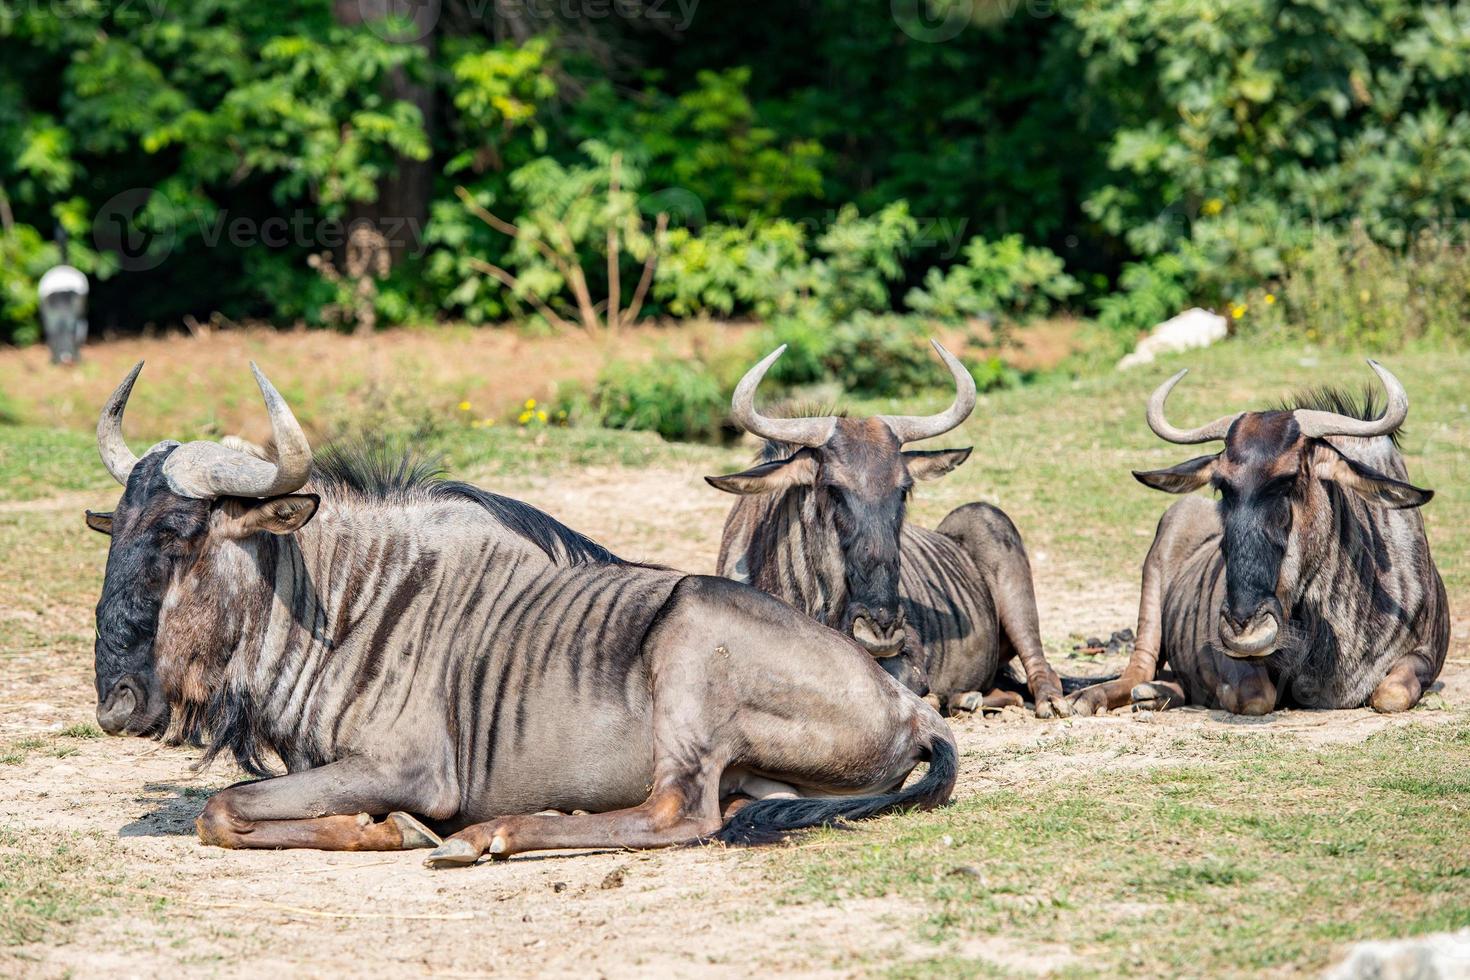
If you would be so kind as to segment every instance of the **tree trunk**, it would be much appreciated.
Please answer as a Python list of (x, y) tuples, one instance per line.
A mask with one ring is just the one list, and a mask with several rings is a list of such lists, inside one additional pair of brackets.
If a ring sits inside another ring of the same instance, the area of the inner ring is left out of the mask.
[[(347, 220), (349, 227), (356, 221), (366, 220), (387, 238), (392, 263), (396, 266), (406, 257), (419, 254), (432, 195), (435, 173), (432, 159), (420, 161), (399, 157), (394, 171), (380, 180), (377, 201), (372, 203), (359, 202), (349, 206)], [(441, 3), (428, 0), (334, 0), (333, 7), (337, 21), (349, 27), (380, 20), (392, 13), (400, 17), (412, 16), (413, 28), (401, 43), (416, 43), (424, 48), (431, 65), (436, 51)], [(418, 108), (423, 118), (425, 132), (432, 147), (436, 124), (436, 99), (432, 85), (414, 81), (401, 68), (388, 74), (383, 93), (386, 98), (409, 102)]]

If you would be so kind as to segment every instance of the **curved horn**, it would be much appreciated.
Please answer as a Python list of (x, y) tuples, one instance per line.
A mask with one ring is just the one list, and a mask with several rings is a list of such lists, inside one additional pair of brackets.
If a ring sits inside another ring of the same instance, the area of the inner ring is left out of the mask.
[(203, 499), (225, 496), (264, 498), (294, 492), (305, 484), (310, 474), (312, 453), (304, 432), (280, 394), (252, 361), (251, 369), (265, 402), (271, 423), (277, 458), (272, 462), (210, 442), (193, 442), (180, 447), (170, 456), (163, 469), (172, 489), (180, 495)]
[(130, 474), (138, 459), (127, 446), (121, 434), (121, 422), (132, 388), (143, 367), (144, 361), (139, 361), (110, 397), (102, 410), (97, 428), (97, 438), (100, 455), (109, 473), (119, 484), (126, 486)]
[(1224, 416), (1197, 428), (1186, 430), (1176, 428), (1167, 421), (1164, 412), (1165, 403), (1171, 391), (1188, 372), (1187, 368), (1179, 371), (1156, 389), (1148, 400), (1146, 414), (1148, 424), (1155, 434), (1169, 442), (1180, 444), (1194, 444), (1224, 439), (1234, 421), (1245, 413), (1236, 413)]
[(976, 403), (976, 387), (973, 377), (958, 359), (951, 354), (936, 340), (931, 340), (932, 345), (951, 372), (956, 388), (956, 396), (951, 406), (940, 414), (928, 416), (878, 416), (896, 436), (901, 444), (923, 440), (937, 436), (957, 427), (971, 414)]
[(1390, 434), (1399, 428), (1408, 415), (1408, 396), (1402, 385), (1394, 375), (1376, 361), (1368, 359), (1368, 363), (1383, 384), (1387, 395), (1387, 405), (1382, 416), (1375, 420), (1360, 420), (1332, 412), (1306, 409), (1295, 410), (1293, 414), (1303, 435), (1318, 438), (1335, 435), (1368, 438)]
[(836, 421), (830, 416), (802, 418), (769, 418), (758, 413), (754, 406), (754, 393), (769, 368), (788, 348), (784, 343), (749, 370), (738, 384), (732, 397), (731, 408), (732, 418), (745, 430), (766, 439), (814, 448), (822, 445), (831, 437)]

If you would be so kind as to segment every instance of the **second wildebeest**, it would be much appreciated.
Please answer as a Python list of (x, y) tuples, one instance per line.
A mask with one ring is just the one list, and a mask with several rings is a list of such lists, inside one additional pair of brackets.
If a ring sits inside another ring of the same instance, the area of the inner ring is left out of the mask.
[(957, 395), (949, 409), (934, 416), (769, 418), (755, 410), (753, 395), (768, 369), (785, 350), (784, 345), (755, 365), (740, 382), (731, 401), (734, 419), (748, 431), (766, 440), (759, 465), (738, 474), (706, 478), (715, 488), (742, 496), (728, 514), (720, 549), (718, 572), (780, 597), (824, 624), (848, 634), (895, 676), (917, 691), (931, 693), (947, 711), (1022, 703), (1016, 691), (991, 690), (1010, 659), (1019, 658), (1039, 717), (1072, 714), (1042, 649), (1029, 560), (1017, 528), (999, 508), (980, 502), (954, 509), (933, 531), (905, 521), (907, 501), (914, 481), (940, 478), (968, 459), (972, 449), (904, 450), (903, 445), (938, 436), (962, 424), (976, 405), (976, 384), (967, 369), (937, 342), (933, 345), (953, 375)]
[[(1306, 393), (1278, 411), (1233, 413), (1194, 429), (1179, 429), (1165, 419), (1165, 401), (1185, 370), (1163, 383), (1148, 400), (1147, 422), (1158, 436), (1177, 445), (1224, 441), (1224, 450), (1165, 469), (1133, 474), (1142, 484), (1178, 495), (1211, 486), (1220, 496), (1215, 502), (1193, 495), (1166, 511), (1145, 562), (1135, 650), (1120, 679), (1085, 689), (1073, 697), (1084, 714), (1132, 703), (1145, 708), (1191, 703), (1260, 715), (1282, 706), (1353, 708), (1368, 704), (1383, 712), (1412, 708), (1443, 667), (1448, 645), (1449, 621), (1445, 589), (1430, 554), (1420, 508), (1433, 494), (1411, 485), (1396, 438), (1408, 411), (1407, 393), (1391, 372), (1369, 361), (1388, 394), (1381, 416), (1370, 393), (1359, 401), (1333, 389)], [(1173, 678), (1156, 676), (1166, 664)]]
[[(705, 838), (754, 843), (793, 829), (947, 801), (957, 772), (953, 739), (938, 712), (879, 669), (847, 640), (755, 589), (720, 579), (631, 564), (526, 504), (436, 477), (420, 466), (346, 453), (317, 461), (289, 408), (260, 372), (255, 375), (271, 417), (276, 451), (270, 459), (212, 442), (162, 443), (137, 458), (121, 438), (121, 418), (141, 363), (110, 398), (98, 426), (99, 446), (108, 470), (125, 488), (115, 512), (87, 520), (112, 538), (96, 623), (98, 722), (110, 733), (160, 734), (201, 743), (259, 774), (278, 756), (288, 773), (228, 788), (210, 799), (197, 823), (202, 840), (227, 847), (389, 849), (438, 844), (429, 863), (441, 867), (541, 848), (662, 846)], [(922, 759), (931, 765), (923, 778), (903, 789), (909, 771)]]

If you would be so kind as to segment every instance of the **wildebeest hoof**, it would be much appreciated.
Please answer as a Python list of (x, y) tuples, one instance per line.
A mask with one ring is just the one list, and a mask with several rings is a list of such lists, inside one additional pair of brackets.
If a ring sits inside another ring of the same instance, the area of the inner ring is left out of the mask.
[(984, 699), (982, 694), (977, 691), (970, 691), (950, 699), (948, 705), (950, 712), (974, 712), (982, 706)]
[(425, 866), (434, 869), (439, 869), (469, 866), (475, 864), (481, 855), (480, 850), (469, 842), (460, 838), (451, 838), (442, 842), (425, 860)]
[(1055, 719), (1071, 717), (1076, 713), (1073, 704), (1060, 695), (1052, 696), (1048, 695), (1040, 698), (1036, 701), (1035, 710), (1036, 717), (1040, 719)]
[(1161, 711), (1166, 709), (1173, 699), (1169, 692), (1150, 683), (1143, 683), (1133, 686), (1131, 693), (1132, 706), (1135, 711)]
[(403, 812), (393, 812), (387, 816), (386, 821), (392, 825), (399, 831), (404, 849), (415, 849), (431, 847), (437, 847), (443, 843), (441, 838), (411, 815)]

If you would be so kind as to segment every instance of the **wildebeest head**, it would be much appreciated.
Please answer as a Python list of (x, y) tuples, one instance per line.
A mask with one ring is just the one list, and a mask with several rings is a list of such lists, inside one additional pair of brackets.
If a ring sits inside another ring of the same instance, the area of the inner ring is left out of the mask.
[(1396, 378), (1379, 364), (1368, 361), (1387, 391), (1388, 404), (1381, 418), (1364, 420), (1333, 412), (1306, 408), (1231, 414), (1195, 429), (1183, 430), (1168, 424), (1164, 414), (1165, 399), (1188, 370), (1181, 370), (1156, 390), (1148, 402), (1147, 421), (1157, 435), (1178, 445), (1223, 440), (1226, 448), (1218, 454), (1198, 457), (1168, 469), (1133, 473), (1145, 485), (1172, 493), (1186, 493), (1208, 485), (1218, 491), (1223, 534), (1221, 548), (1226, 564), (1226, 595), (1219, 617), (1220, 642), (1227, 654), (1239, 658), (1265, 657), (1276, 651), (1296, 587), (1310, 571), (1314, 555), (1312, 544), (1304, 540), (1315, 516), (1328, 510), (1327, 484), (1390, 508), (1418, 507), (1434, 494), (1396, 479), (1345, 455), (1326, 439), (1330, 436), (1369, 438), (1392, 435), (1403, 423), (1408, 409), (1407, 394)]
[(160, 442), (138, 459), (121, 438), (121, 420), (130, 393), (142, 366), (141, 361), (111, 396), (98, 424), (98, 447), (109, 472), (125, 489), (113, 513), (87, 513), (87, 526), (111, 536), (102, 594), (96, 612), (95, 663), (99, 725), (110, 734), (158, 734), (167, 726), (169, 700), (155, 668), (154, 647), (161, 615), (176, 601), (182, 584), (213, 544), (260, 532), (289, 533), (304, 525), (316, 511), (317, 496), (294, 494), (308, 479), (312, 457), (305, 435), (280, 395), (255, 365), (251, 366), (269, 411), (277, 452), (274, 462), (212, 442)]
[(732, 398), (732, 415), (747, 430), (774, 443), (797, 448), (784, 458), (769, 460), (738, 474), (705, 478), (714, 488), (737, 494), (771, 493), (799, 486), (813, 488), (821, 522), (836, 535), (845, 579), (845, 605), (829, 611), (831, 625), (851, 635), (874, 656), (891, 656), (902, 648), (905, 622), (899, 593), (900, 537), (907, 499), (914, 481), (941, 477), (965, 461), (972, 449), (925, 451), (903, 450), (904, 444), (937, 436), (959, 426), (975, 407), (976, 391), (973, 378), (958, 360), (935, 341), (934, 347), (953, 375), (958, 394), (949, 409), (934, 416), (878, 416), (862, 419), (840, 417), (768, 418), (754, 408), (754, 393), (764, 374), (785, 349), (783, 345), (747, 372)]

